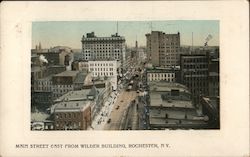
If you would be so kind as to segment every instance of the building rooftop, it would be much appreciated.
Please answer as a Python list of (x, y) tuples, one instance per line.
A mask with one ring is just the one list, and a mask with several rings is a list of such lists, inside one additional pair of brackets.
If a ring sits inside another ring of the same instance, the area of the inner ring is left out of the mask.
[(47, 81), (51, 80), (52, 82), (52, 76), (54, 75), (49, 75), (49, 76), (42, 78), (36, 80), (41, 81)]
[(54, 75), (54, 76), (58, 77), (59, 76), (76, 76), (78, 72), (79, 71), (66, 71), (62, 72), (58, 74)]
[(55, 104), (54, 112), (56, 113), (59, 112), (77, 112), (85, 110), (85, 108), (89, 107), (90, 105), (90, 101), (70, 101), (66, 102), (59, 102)]
[(119, 36), (112, 36), (110, 37), (86, 37), (88, 38), (84, 37), (83, 36), (82, 41), (114, 41), (121, 40), (125, 41), (125, 37)]
[(46, 69), (46, 67), (44, 66), (32, 66), (31, 68), (31, 72), (36, 72), (41, 71)]
[(45, 113), (39, 112), (35, 112), (31, 113), (31, 121), (34, 122), (42, 122), (46, 121), (49, 117), (50, 115)]
[(149, 33), (146, 34), (146, 36), (149, 35), (154, 34), (152, 33), (157, 33), (171, 36), (175, 36), (181, 34), (178, 32), (175, 34), (166, 34), (165, 32), (161, 31), (151, 31), (151, 34)]
[(171, 73), (169, 72), (174, 73), (175, 71), (176, 70), (169, 68), (154, 68), (156, 69), (152, 68), (147, 68), (147, 73)]
[(191, 127), (193, 125), (203, 125), (207, 124), (207, 123), (204, 116), (199, 116), (195, 109), (183, 109), (169, 108), (166, 108), (162, 109), (150, 109), (149, 112), (149, 117), (150, 125), (157, 125), (163, 127), (169, 128), (174, 127), (180, 127), (183, 125), (189, 126)]
[(64, 65), (49, 65), (48, 68), (64, 68), (66, 66)]
[(98, 61), (111, 62), (116, 62), (118, 61), (112, 58), (93, 58), (88, 61)]
[(74, 80), (74, 83), (84, 83), (85, 79), (86, 78), (88, 74), (85, 72), (81, 72), (77, 73), (77, 74)]
[(150, 94), (150, 106), (155, 107), (160, 107), (158, 106), (167, 107), (184, 108), (194, 108), (194, 107), (191, 100), (177, 100), (179, 99), (175, 100), (171, 99), (167, 100), (163, 100), (161, 97), (161, 94)]
[(194, 108), (192, 109), (188, 108), (190, 109), (183, 109), (185, 108), (181, 109), (175, 108), (169, 107), (171, 108), (154, 109), (149, 109), (149, 112), (150, 118), (162, 118), (166, 119), (166, 114), (168, 115), (168, 119), (183, 119), (183, 120), (185, 119), (185, 115), (187, 115), (187, 120), (191, 120), (195, 119), (198, 115), (195, 109)]
[(152, 81), (149, 83), (150, 91), (157, 92), (161, 92), (175, 90), (180, 90), (178, 91), (182, 92), (191, 93), (189, 92), (187, 87), (183, 85), (178, 83), (174, 83), (163, 81)]
[[(87, 96), (93, 94), (92, 92), (91, 94), (91, 90), (93, 89), (81, 89), (83, 90), (71, 91), (63, 95), (57, 99), (56, 98), (55, 102), (68, 101), (74, 101), (87, 100)], [(96, 89), (99, 93), (103, 90), (105, 89), (103, 88), (100, 88)]]

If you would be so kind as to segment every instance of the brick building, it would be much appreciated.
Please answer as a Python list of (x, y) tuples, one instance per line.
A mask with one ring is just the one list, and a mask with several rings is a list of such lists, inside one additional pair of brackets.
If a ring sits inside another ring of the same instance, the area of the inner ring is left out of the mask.
[(179, 31), (177, 34), (165, 34), (164, 32), (156, 31), (152, 31), (151, 34), (146, 34), (146, 38), (147, 54), (148, 62), (157, 67), (158, 66), (165, 66), (167, 67), (179, 65), (180, 45), (180, 35)]
[(54, 124), (55, 130), (86, 130), (91, 124), (91, 106), (89, 101), (67, 101), (65, 102), (61, 102), (57, 103), (55, 108), (54, 111)]

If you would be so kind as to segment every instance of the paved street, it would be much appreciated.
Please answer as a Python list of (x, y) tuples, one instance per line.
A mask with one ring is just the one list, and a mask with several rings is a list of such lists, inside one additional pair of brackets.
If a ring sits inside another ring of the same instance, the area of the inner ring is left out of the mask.
[(137, 96), (138, 94), (134, 91), (126, 91), (124, 89), (118, 97), (117, 100), (114, 105), (109, 118), (111, 119), (110, 123), (106, 123), (104, 127), (104, 130), (119, 130), (121, 123), (122, 122), (126, 112), (126, 110), (130, 102), (134, 100)]

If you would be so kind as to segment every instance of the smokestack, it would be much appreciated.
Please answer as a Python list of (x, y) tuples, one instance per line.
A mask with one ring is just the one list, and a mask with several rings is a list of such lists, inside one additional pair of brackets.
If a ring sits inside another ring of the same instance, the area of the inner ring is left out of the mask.
[(48, 64), (48, 60), (46, 59), (44, 55), (40, 55), (39, 57), (40, 65), (44, 65), (42, 64), (44, 63)]
[(205, 40), (204, 46), (207, 46), (208, 44), (208, 40), (209, 42), (212, 38), (212, 35), (210, 33)]

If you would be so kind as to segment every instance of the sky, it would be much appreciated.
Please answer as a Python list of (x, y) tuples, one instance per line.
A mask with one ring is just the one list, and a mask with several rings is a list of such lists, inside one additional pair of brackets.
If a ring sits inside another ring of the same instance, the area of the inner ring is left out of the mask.
[(108, 37), (117, 32), (117, 22), (118, 24), (118, 34), (125, 37), (127, 46), (134, 46), (137, 38), (139, 46), (146, 46), (146, 39), (145, 34), (150, 33), (151, 30), (156, 31), (161, 31), (170, 34), (180, 32), (181, 45), (192, 45), (192, 32), (193, 34), (193, 46), (203, 46), (208, 35), (212, 35), (212, 39), (208, 43), (209, 46), (219, 46), (219, 20), (180, 20), (176, 21), (172, 20), (170, 21), (57, 21), (35, 22), (32, 23), (32, 49), (41, 42), (42, 48), (48, 48), (56, 46), (66, 46), (70, 47), (74, 49), (81, 49), (81, 39), (83, 35), (90, 32), (94, 32), (97, 37)]

